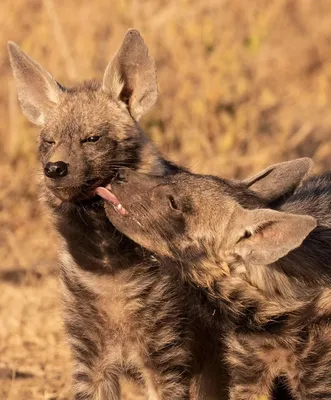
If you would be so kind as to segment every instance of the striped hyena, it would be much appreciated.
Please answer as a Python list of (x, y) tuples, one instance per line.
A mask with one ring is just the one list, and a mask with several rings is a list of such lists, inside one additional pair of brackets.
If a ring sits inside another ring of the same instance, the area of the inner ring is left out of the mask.
[[(194, 175), (186, 171), (166, 177), (153, 177), (122, 169), (111, 185), (111, 192), (106, 207), (107, 215), (115, 226), (125, 234), (154, 253), (156, 258), (167, 268), (173, 268), (179, 271), (184, 281), (204, 289), (208, 295), (211, 303), (218, 307), (219, 334), (227, 342), (227, 360), (231, 373), (230, 399), (252, 400), (264, 395), (270, 398), (272, 383), (276, 377), (285, 376), (293, 397), (300, 399), (331, 399), (331, 263), (331, 219), (330, 215), (331, 173), (309, 179), (291, 195), (275, 200), (266, 196), (265, 188), (259, 184), (260, 177), (244, 182), (235, 182), (210, 176)], [(281, 185), (281, 180), (275, 180), (271, 186)]]
[(125, 166), (137, 170), (165, 176), (180, 169), (163, 158), (141, 130), (137, 121), (156, 102), (157, 92), (155, 65), (138, 31), (129, 30), (120, 48), (108, 66), (101, 81), (87, 81), (72, 88), (63, 87), (43, 68), (24, 53), (13, 43), (9, 43), (10, 59), (17, 85), (18, 95), (23, 111), (31, 122), (40, 126), (39, 151), (43, 175), (40, 185), (41, 196), (47, 207), (61, 240), (61, 270), (65, 315), (65, 325), (74, 358), (74, 396), (76, 400), (116, 400), (120, 398), (120, 377), (124, 374), (135, 378), (146, 386), (148, 399), (181, 400), (190, 398), (209, 399), (224, 399), (227, 377), (222, 364), (215, 360), (213, 347), (216, 342), (204, 322), (203, 313), (210, 314), (214, 311), (205, 300), (205, 294), (182, 283), (173, 271), (163, 271), (162, 266), (149, 252), (118, 232), (106, 217), (102, 199), (95, 195), (95, 188), (108, 185), (119, 167)]

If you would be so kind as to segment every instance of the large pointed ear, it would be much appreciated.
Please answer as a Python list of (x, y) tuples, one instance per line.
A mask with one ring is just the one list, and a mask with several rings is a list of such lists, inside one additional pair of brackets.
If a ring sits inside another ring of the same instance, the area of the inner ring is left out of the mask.
[(103, 80), (103, 90), (108, 93), (116, 100), (118, 100), (126, 104), (131, 115), (137, 120), (153, 106), (157, 98), (157, 85), (155, 63), (152, 57), (148, 56), (148, 50), (140, 34), (137, 30), (129, 30), (126, 34), (121, 46), (108, 66), (105, 72)]
[(59, 99), (61, 92), (61, 87), (47, 71), (29, 57), (13, 42), (8, 42), (8, 48), (10, 60), (16, 82), (19, 100), (24, 113), (31, 122), (38, 125), (43, 125), (52, 109), (59, 101)]
[(248, 210), (240, 208), (231, 224), (231, 230), (235, 229), (235, 237), (232, 231), (232, 236), (235, 240), (234, 253), (240, 256), (247, 263), (268, 265), (275, 262), (287, 254), (292, 250), (300, 246), (303, 241), (312, 230), (317, 226), (316, 219), (310, 216), (304, 215), (298, 215), (280, 212), (269, 209)]
[(247, 187), (257, 193), (261, 197), (269, 202), (274, 201), (283, 196), (292, 193), (300, 184), (304, 178), (310, 171), (313, 165), (313, 161), (309, 158), (301, 158), (276, 164), (269, 167), (250, 178), (245, 180)]

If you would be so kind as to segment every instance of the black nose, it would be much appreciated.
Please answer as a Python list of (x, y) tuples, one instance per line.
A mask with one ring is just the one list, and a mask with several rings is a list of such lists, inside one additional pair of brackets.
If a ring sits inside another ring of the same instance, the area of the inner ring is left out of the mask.
[(61, 161), (56, 161), (58, 162), (48, 162), (44, 168), (44, 172), (47, 177), (55, 179), (58, 178), (62, 177), (67, 175), (68, 171), (68, 166), (65, 162)]
[(124, 183), (128, 181), (128, 177), (129, 171), (127, 168), (122, 168), (118, 170), (115, 176), (117, 183)]

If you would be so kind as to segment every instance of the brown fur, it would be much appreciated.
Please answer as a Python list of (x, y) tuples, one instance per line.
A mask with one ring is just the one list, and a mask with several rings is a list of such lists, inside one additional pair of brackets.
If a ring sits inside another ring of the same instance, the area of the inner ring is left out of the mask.
[[(212, 177), (195, 175), (185, 172), (169, 177), (150, 177), (128, 171), (119, 173), (119, 180), (112, 182), (112, 191), (127, 211), (125, 216), (119, 214), (112, 205), (107, 205), (107, 214), (116, 227), (127, 235), (156, 253), (156, 257), (168, 267), (176, 267), (181, 273), (184, 280), (204, 289), (209, 296), (211, 302), (219, 307), (219, 334), (225, 336), (232, 379), (230, 393), (230, 399), (255, 399), (262, 394), (270, 398), (273, 380), (278, 376), (285, 375), (293, 397), (300, 399), (322, 399), (331, 398), (331, 307), (327, 301), (330, 291), (330, 205), (331, 182), (330, 175), (310, 179), (292, 195), (284, 199), (270, 198), (279, 212), (268, 208), (268, 198), (265, 194), (266, 185), (261, 184), (254, 187), (252, 182), (236, 183)], [(262, 189), (262, 197), (258, 192)]]
[[(211, 314), (215, 310), (206, 303), (204, 294), (183, 284), (172, 271), (163, 271), (160, 263), (148, 252), (117, 231), (106, 217), (102, 201), (94, 195), (96, 187), (108, 184), (119, 167), (125, 166), (154, 174), (170, 174), (179, 169), (162, 158), (138, 126), (137, 119), (152, 106), (156, 99), (156, 81), (154, 61), (148, 54), (145, 44), (137, 31), (129, 31), (121, 47), (106, 70), (103, 82), (89, 81), (70, 89), (63, 88), (40, 66), (26, 55), (14, 44), (9, 45), (10, 56), (23, 111), (32, 122), (41, 126), (39, 145), (40, 160), (46, 174), (41, 181), (41, 196), (46, 204), (62, 241), (61, 260), (61, 278), (63, 290), (66, 328), (74, 359), (74, 395), (76, 400), (116, 400), (120, 398), (119, 377), (125, 373), (145, 385), (149, 400), (216, 399), (225, 398), (226, 374), (221, 363), (214, 357), (214, 347), (218, 345), (204, 324), (203, 312)], [(59, 163), (66, 165), (66, 174), (59, 176), (47, 176), (47, 166)]]

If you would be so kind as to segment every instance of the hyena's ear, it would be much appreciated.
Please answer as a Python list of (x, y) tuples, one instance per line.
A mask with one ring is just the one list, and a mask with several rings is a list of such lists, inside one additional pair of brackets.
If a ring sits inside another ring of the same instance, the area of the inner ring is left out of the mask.
[(272, 202), (285, 195), (292, 193), (300, 184), (304, 178), (310, 171), (313, 165), (313, 161), (309, 158), (301, 158), (276, 164), (269, 167), (250, 178), (244, 181), (248, 188), (257, 193), (261, 197), (269, 202)]
[(244, 261), (248, 263), (265, 265), (273, 263), (287, 254), (292, 250), (300, 246), (303, 241), (307, 236), (317, 225), (316, 219), (310, 216), (304, 215), (298, 215), (280, 212), (269, 209), (248, 210), (240, 208), (231, 224), (232, 239), (235, 244), (233, 249), (235, 254), (239, 255)]
[(118, 100), (126, 104), (131, 115), (137, 120), (153, 106), (157, 98), (157, 85), (155, 63), (152, 57), (148, 56), (148, 50), (140, 34), (137, 30), (129, 30), (126, 34), (121, 46), (108, 66), (105, 72), (103, 80), (103, 90), (108, 93), (116, 100)]
[(9, 55), (11, 64), (16, 81), (19, 100), (24, 113), (31, 122), (38, 125), (43, 125), (55, 105), (59, 102), (59, 98), (61, 94), (61, 87), (50, 74), (37, 63), (29, 57), (13, 42), (9, 42), (8, 47)]

